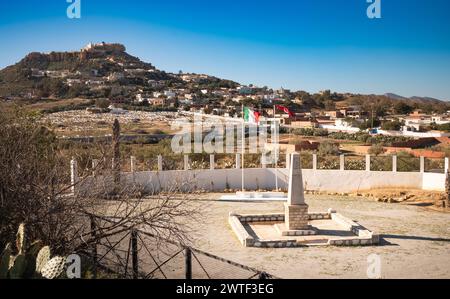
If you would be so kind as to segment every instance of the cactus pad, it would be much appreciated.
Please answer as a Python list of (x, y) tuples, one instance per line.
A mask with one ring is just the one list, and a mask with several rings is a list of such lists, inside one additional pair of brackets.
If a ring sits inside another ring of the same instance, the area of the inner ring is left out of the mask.
[(42, 270), (45, 265), (49, 262), (50, 258), (50, 250), (49, 246), (46, 246), (42, 247), (37, 255), (36, 260), (36, 269), (35, 269), (37, 273), (41, 273)]
[(63, 257), (57, 256), (48, 261), (42, 269), (41, 271), (42, 277), (49, 279), (54, 279), (60, 277), (64, 270), (66, 261), (67, 260)]

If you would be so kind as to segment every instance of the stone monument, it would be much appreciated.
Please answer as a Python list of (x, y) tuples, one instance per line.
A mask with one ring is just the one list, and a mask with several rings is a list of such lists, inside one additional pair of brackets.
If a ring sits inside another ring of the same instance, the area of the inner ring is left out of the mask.
[(309, 225), (309, 221), (308, 206), (305, 202), (300, 154), (298, 153), (292, 153), (290, 159), (289, 183), (287, 204), (285, 202), (285, 217), (284, 230), (279, 225), (278, 228), (283, 235), (308, 235), (315, 234), (315, 230)]
[(291, 161), (289, 178), (288, 199), (286, 204), (285, 202), (285, 225), (288, 230), (301, 230), (309, 228), (308, 223), (308, 206), (305, 202), (303, 184), (302, 173), (300, 159), (300, 154), (296, 153), (291, 153)]
[[(284, 213), (256, 214), (239, 214), (231, 212), (229, 216), (229, 223), (242, 245), (249, 247), (266, 247), (271, 248), (294, 247), (314, 245), (355, 246), (379, 244), (379, 235), (375, 234), (354, 221), (339, 214), (334, 209), (329, 209), (328, 212), (308, 213), (308, 206), (305, 201), (300, 157), (300, 153), (292, 153), (290, 156), (288, 197), (285, 206)], [(330, 229), (335, 232), (331, 235), (329, 234)]]

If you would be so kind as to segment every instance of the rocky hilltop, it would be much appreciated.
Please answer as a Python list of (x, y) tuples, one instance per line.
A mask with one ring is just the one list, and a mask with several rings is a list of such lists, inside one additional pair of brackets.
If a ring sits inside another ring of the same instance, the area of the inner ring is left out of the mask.
[(175, 88), (188, 89), (201, 82), (202, 86), (219, 87), (237, 87), (237, 83), (229, 80), (225, 80), (208, 75), (186, 74), (179, 73), (175, 74), (167, 73), (156, 68), (151, 63), (143, 62), (138, 58), (127, 53), (124, 44), (103, 42), (95, 44), (90, 43), (78, 51), (41, 53), (37, 52), (30, 53), (17, 63), (0, 70), (0, 99), (27, 100), (39, 101), (41, 99), (51, 98), (55, 99), (81, 97), (86, 98), (121, 97), (129, 100), (142, 93), (147, 94), (167, 88)]
[(90, 44), (78, 51), (70, 52), (57, 52), (45, 53), (33, 52), (27, 55), (19, 62), (0, 71), (0, 97), (23, 97), (27, 98), (34, 97), (38, 98), (51, 96), (58, 97), (65, 97), (72, 87), (72, 93), (76, 94), (74, 88), (80, 89), (80, 95), (87, 94), (91, 91), (99, 90), (114, 86), (129, 86), (136, 85), (145, 86), (152, 82), (177, 80), (177, 78), (155, 68), (151, 63), (147, 63), (127, 53), (125, 45), (114, 43), (101, 43), (97, 44)]

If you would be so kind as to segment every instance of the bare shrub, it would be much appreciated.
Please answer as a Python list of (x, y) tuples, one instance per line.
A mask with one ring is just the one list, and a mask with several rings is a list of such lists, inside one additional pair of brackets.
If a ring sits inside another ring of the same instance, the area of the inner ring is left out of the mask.
[[(86, 246), (122, 227), (138, 227), (163, 238), (173, 238), (180, 242), (188, 242), (189, 225), (200, 211), (199, 205), (191, 204), (190, 192), (194, 184), (187, 178), (172, 182), (166, 186), (156, 182), (154, 188), (146, 189), (130, 181), (126, 174), (117, 175), (118, 163), (114, 163), (115, 171), (113, 172), (111, 159), (113, 151), (118, 151), (117, 143), (114, 149), (103, 145), (84, 148), (78, 174), (80, 178), (73, 186), (70, 179), (69, 165), (74, 150), (70, 145), (59, 142), (55, 135), (48, 129), (40, 124), (35, 117), (17, 112), (13, 114), (0, 113), (0, 243), (2, 247), (15, 236), (16, 229), (22, 222), (26, 224), (30, 240), (39, 239), (52, 247), (52, 251), (58, 254), (65, 254)], [(95, 216), (115, 219), (113, 224), (105, 222), (103, 226), (98, 225), (93, 232), (90, 220)], [(95, 157), (99, 162), (95, 169), (85, 170)], [(72, 187), (81, 191), (72, 194)], [(147, 193), (151, 198), (144, 198)]]
[(89, 201), (79, 200), (67, 196), (70, 190), (70, 179), (68, 168), (69, 159), (61, 154), (55, 135), (50, 131), (36, 122), (36, 118), (16, 111), (12, 116), (0, 112), (0, 196), (1, 200), (0, 219), (0, 238), (2, 245), (12, 239), (19, 224), (23, 222), (27, 224), (30, 240), (39, 239), (48, 244), (52, 244), (54, 251), (65, 250), (69, 236), (77, 233), (76, 223), (75, 219), (81, 207), (90, 206)]
[(325, 142), (320, 143), (318, 150), (319, 155), (324, 156), (334, 156), (339, 155), (340, 151), (339, 150), (339, 145), (335, 143), (328, 141), (323, 141)]

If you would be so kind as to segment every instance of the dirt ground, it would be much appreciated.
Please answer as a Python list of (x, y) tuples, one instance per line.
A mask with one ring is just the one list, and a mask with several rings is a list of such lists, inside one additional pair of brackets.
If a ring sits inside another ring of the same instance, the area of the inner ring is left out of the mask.
[(202, 198), (211, 200), (204, 201), (204, 221), (197, 224), (194, 246), (203, 250), (234, 261), (260, 269), (282, 278), (367, 278), (368, 256), (372, 254), (379, 255), (382, 263), (381, 278), (450, 278), (450, 214), (432, 210), (416, 202), (389, 203), (379, 202), (363, 197), (318, 195), (306, 194), (306, 200), (310, 207), (310, 212), (323, 212), (330, 208), (334, 208), (340, 213), (358, 222), (367, 228), (381, 235), (381, 244), (377, 246), (361, 247), (318, 247), (273, 249), (269, 248), (244, 248), (238, 241), (227, 222), (229, 212), (247, 213), (264, 212), (283, 212), (283, 202), (224, 202), (216, 201), (221, 194), (205, 194)]

